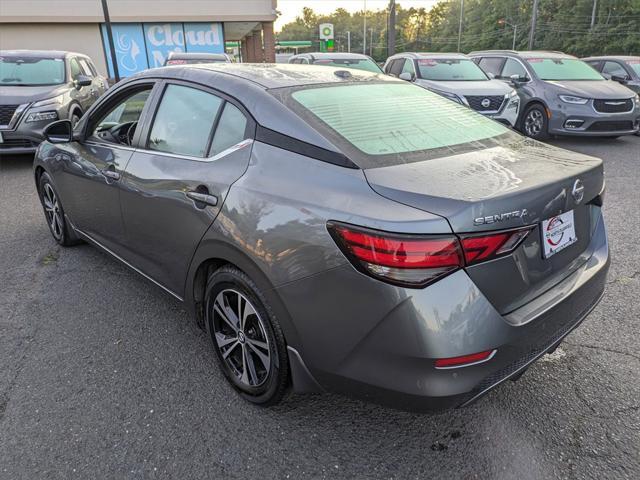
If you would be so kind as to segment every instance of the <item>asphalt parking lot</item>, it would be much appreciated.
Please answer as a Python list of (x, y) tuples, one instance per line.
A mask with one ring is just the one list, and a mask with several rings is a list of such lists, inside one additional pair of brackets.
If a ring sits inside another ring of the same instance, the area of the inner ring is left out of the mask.
[(264, 410), (245, 403), (232, 391), (218, 371), (207, 339), (177, 301), (97, 249), (84, 245), (68, 249), (59, 248), (51, 238), (36, 195), (29, 157), (0, 158), (0, 479), (185, 478), (519, 478), (640, 478), (640, 136), (615, 140), (587, 139), (552, 141), (556, 145), (605, 158), (607, 190), (605, 211), (613, 258), (606, 297), (580, 328), (569, 336), (561, 348), (532, 367), (518, 382), (509, 382), (469, 408), (431, 416), (401, 412), (332, 395), (289, 397), (282, 406)]

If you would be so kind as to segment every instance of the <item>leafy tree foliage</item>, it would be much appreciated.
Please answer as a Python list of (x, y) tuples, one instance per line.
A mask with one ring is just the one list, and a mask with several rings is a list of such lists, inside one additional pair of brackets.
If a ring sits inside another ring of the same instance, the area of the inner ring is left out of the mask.
[[(640, 0), (598, 0), (594, 27), (590, 28), (593, 0), (540, 0), (534, 48), (564, 51), (579, 56), (602, 54), (640, 54)], [(480, 49), (511, 48), (515, 29), (516, 49), (528, 49), (533, 0), (465, 0), (461, 51), (466, 52)], [(422, 8), (402, 8), (400, 0), (396, 8), (396, 51), (457, 51), (461, 0), (442, 0), (429, 10)], [(318, 25), (325, 22), (334, 24), (336, 51), (347, 51), (347, 32), (351, 32), (351, 51), (363, 52), (363, 11), (351, 13), (340, 7), (328, 15), (317, 15), (311, 8), (305, 7), (301, 16), (284, 26), (278, 36), (280, 40), (318, 40)], [(367, 11), (367, 53), (380, 61), (386, 58), (388, 12), (384, 10)]]

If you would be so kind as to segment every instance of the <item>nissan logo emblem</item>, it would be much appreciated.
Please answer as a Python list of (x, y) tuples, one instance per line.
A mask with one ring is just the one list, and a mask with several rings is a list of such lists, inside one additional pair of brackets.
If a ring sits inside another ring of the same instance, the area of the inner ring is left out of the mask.
[(574, 183), (573, 185), (572, 192), (571, 192), (576, 204), (580, 204), (582, 201), (584, 197), (584, 186), (581, 180), (577, 179)]
[(487, 108), (491, 105), (491, 103), (490, 99), (486, 98), (484, 98), (481, 102), (482, 107)]

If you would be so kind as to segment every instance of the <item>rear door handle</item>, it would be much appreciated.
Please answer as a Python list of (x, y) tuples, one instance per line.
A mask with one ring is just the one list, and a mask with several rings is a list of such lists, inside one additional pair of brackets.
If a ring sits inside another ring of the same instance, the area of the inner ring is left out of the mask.
[(122, 175), (118, 172), (114, 170), (108, 169), (104, 169), (102, 170), (101, 171), (102, 175), (109, 179), (115, 180), (116, 181), (120, 179)]
[(211, 206), (217, 206), (218, 200), (216, 196), (196, 191), (190, 191), (186, 192), (186, 196), (196, 202), (205, 204)]

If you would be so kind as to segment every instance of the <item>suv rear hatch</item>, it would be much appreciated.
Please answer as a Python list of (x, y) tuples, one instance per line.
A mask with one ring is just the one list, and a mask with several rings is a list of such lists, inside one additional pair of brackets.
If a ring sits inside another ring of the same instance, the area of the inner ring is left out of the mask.
[[(532, 226), (532, 230), (522, 243), (512, 254), (467, 267), (467, 272), (481, 291), (503, 315), (511, 312), (556, 285), (583, 264), (590, 255), (588, 247), (597, 222), (600, 217), (598, 204), (604, 185), (602, 160), (528, 140), (515, 143), (417, 162), (377, 168), (366, 169), (365, 174), (372, 188), (384, 197), (446, 218), (455, 233), (461, 235), (480, 232), (488, 232)], [(568, 212), (573, 212), (563, 216), (563, 221), (570, 222), (572, 215), (576, 240), (547, 258), (544, 256), (542, 222)]]

